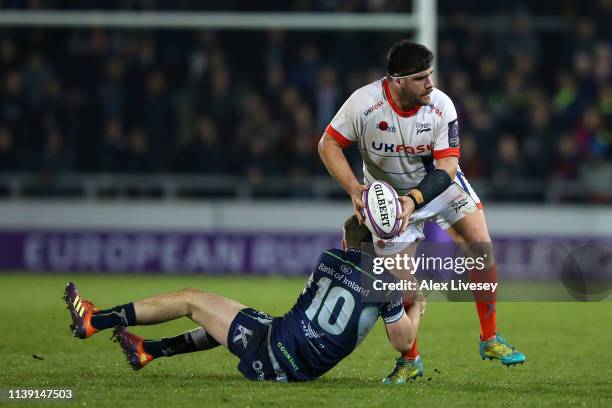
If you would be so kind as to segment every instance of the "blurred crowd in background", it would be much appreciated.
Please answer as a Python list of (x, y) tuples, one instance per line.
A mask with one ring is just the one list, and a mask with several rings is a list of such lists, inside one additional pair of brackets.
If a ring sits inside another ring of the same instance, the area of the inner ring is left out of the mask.
[[(383, 76), (387, 50), (402, 34), (386, 32), (195, 31), (1, 28), (0, 37), (0, 172), (30, 173), (235, 174), (257, 184), (273, 175), (302, 180), (326, 174), (315, 149), (321, 134), (344, 100), (356, 89)], [(563, 180), (612, 185), (612, 34), (608, 24), (612, 19), (612, 1), (593, 1), (577, 14), (563, 15), (566, 2), (555, 2), (547, 13), (563, 16), (564, 29), (539, 31), (530, 24), (533, 16), (547, 8), (530, 9), (525, 1), (502, 1), (488, 11), (513, 17), (507, 30), (480, 30), (465, 11), (477, 6), (475, 1), (461, 2), (461, 10), (451, 1), (438, 1), (438, 14), (446, 20), (439, 30), (436, 85), (452, 98), (459, 114), (463, 171), (471, 181), (483, 180), (499, 186), (519, 180)], [(366, 11), (401, 10), (405, 1), (322, 1), (268, 2), (272, 10)], [(163, 9), (162, 1), (81, 1), (81, 8)], [(1, 8), (66, 6), (67, 1), (0, 1)], [(200, 2), (177, 1), (172, 9), (199, 9)], [(348, 152), (354, 167), (359, 167), (359, 153), (352, 147)], [(219, 2), (204, 2), (214, 11)], [(480, 14), (487, 15), (487, 7), (478, 6)]]
[[(189, 0), (118, 0), (57, 0), (0, 0), (0, 7), (7, 9), (59, 9), (82, 10), (145, 10), (174, 11), (261, 11), (312, 12), (392, 12), (411, 11), (415, 2), (404, 0), (269, 0), (245, 2), (244, 0), (209, 0), (203, 1)], [(522, 0), (497, 0), (493, 2), (485, 3), (480, 0), (436, 0), (441, 13), (458, 10), (472, 14), (508, 13), (520, 9), (526, 9), (535, 14), (550, 15), (554, 14), (581, 15), (595, 15), (592, 11), (608, 6), (609, 0), (595, 0), (579, 4), (574, 0), (540, 0), (532, 3)]]

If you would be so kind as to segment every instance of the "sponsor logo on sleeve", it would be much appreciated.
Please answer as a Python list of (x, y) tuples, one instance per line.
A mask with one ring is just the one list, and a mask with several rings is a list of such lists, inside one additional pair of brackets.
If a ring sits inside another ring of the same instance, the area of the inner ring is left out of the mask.
[(387, 311), (389, 312), (393, 310), (394, 308), (398, 307), (403, 304), (403, 298), (399, 298), (399, 299), (387, 304)]
[(255, 313), (258, 317), (259, 318), (265, 320), (273, 320), (273, 317), (268, 314), (268, 313), (261, 311), (255, 311)]
[(457, 119), (454, 120), (449, 122), (448, 125), (448, 141), (449, 147), (459, 147), (459, 128)]
[(383, 100), (379, 101), (375, 104), (369, 108), (365, 111), (363, 113), (366, 117), (376, 110), (382, 107), (383, 105)]
[(442, 117), (443, 113), (439, 108), (432, 104), (429, 104), (428, 106), (430, 109), (430, 113), (433, 113), (440, 117)]

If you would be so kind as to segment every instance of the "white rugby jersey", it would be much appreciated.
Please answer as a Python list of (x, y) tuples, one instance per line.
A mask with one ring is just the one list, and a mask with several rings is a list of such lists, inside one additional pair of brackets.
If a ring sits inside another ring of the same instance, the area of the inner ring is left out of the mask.
[(399, 194), (405, 194), (419, 183), (427, 173), (435, 169), (434, 160), (450, 156), (459, 156), (459, 136), (456, 110), (450, 98), (436, 87), (431, 95), (431, 104), (427, 106), (418, 106), (408, 111), (403, 111), (394, 102), (389, 91), (387, 80), (383, 78), (356, 90), (343, 105), (325, 130), (344, 148), (357, 141), (364, 164), (365, 182), (369, 183), (375, 180), (383, 180), (392, 185)]

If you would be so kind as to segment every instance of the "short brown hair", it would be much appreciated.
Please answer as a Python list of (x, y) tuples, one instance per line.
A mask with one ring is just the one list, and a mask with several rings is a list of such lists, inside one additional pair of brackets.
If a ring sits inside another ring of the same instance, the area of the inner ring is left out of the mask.
[(360, 249), (363, 243), (373, 243), (372, 235), (369, 229), (364, 225), (360, 225), (356, 216), (357, 215), (353, 215), (348, 218), (344, 224), (345, 239), (348, 247), (352, 248), (356, 248)]
[(431, 66), (434, 57), (432, 52), (428, 48), (421, 44), (419, 44), (407, 39), (402, 39), (395, 43), (390, 50), (387, 59), (387, 74), (390, 76), (401, 76), (408, 75), (427, 70)]

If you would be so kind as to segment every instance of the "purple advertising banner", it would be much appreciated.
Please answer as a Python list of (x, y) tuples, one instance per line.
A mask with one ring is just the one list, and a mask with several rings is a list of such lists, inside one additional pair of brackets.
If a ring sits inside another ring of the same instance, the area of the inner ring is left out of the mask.
[(322, 250), (339, 246), (341, 238), (339, 234), (285, 233), (229, 233), (143, 232), (97, 231), (0, 231), (0, 270), (13, 270), (80, 272), (106, 271), (119, 273), (142, 272), (226, 274), (258, 274), (303, 275), (311, 271)]
[[(115, 273), (149, 273), (227, 275), (233, 274), (303, 276), (311, 272), (322, 250), (340, 247), (341, 234), (329, 233), (280, 232), (276, 233), (203, 232), (95, 231), (36, 230), (32, 231), (0, 231), (0, 271), (104, 272)], [(494, 247), (495, 257), (498, 267), (503, 270), (505, 276), (512, 279), (543, 280), (556, 278), (565, 261), (585, 244), (594, 245), (603, 250), (597, 252), (599, 258), (610, 258), (612, 246), (610, 238), (574, 238), (552, 237), (529, 238), (513, 237), (496, 237)], [(433, 252), (454, 251), (435, 231), (430, 231), (428, 242), (420, 247), (424, 252), (428, 245), (436, 245)], [(582, 257), (592, 257), (593, 251), (587, 251)]]

